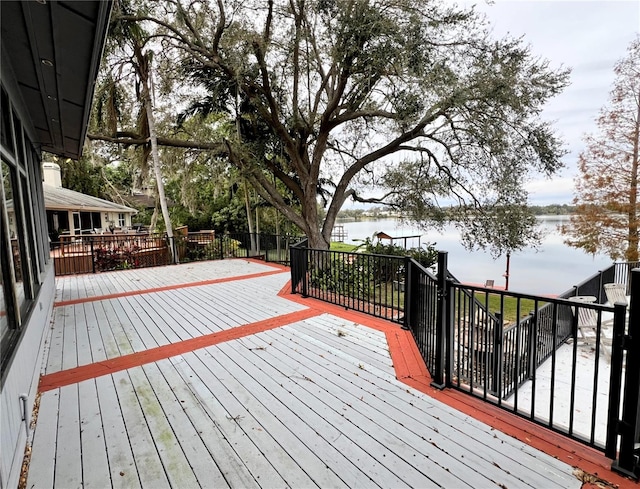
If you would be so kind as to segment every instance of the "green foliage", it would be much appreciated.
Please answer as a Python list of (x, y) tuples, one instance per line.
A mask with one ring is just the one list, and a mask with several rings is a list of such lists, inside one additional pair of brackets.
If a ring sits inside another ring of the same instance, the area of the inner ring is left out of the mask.
[(140, 250), (139, 246), (135, 245), (129, 246), (99, 247), (94, 249), (95, 256), (94, 261), (96, 271), (103, 271), (135, 268), (140, 266), (139, 259), (137, 255)]
[(523, 202), (514, 204), (503, 204), (488, 206), (481, 210), (476, 208), (466, 209), (459, 209), (455, 221), (462, 232), (462, 244), (469, 249), (478, 249), (489, 250), (494, 258), (534, 245), (540, 241), (541, 233), (535, 216)]
[(368, 237), (364, 243), (354, 248), (352, 252), (322, 252), (312, 255), (313, 268), (310, 277), (310, 286), (319, 288), (325, 291), (367, 302), (373, 302), (395, 307), (402, 307), (404, 294), (402, 289), (405, 279), (405, 257), (409, 256), (426, 268), (432, 268), (437, 261), (437, 253), (434, 243), (421, 248), (406, 249), (392, 244), (385, 244), (380, 241), (373, 243)]
[(94, 166), (88, 158), (84, 157), (78, 160), (54, 158), (55, 162), (60, 166), (62, 185), (65, 188), (89, 195), (101, 198), (108, 198), (104, 191), (104, 181), (101, 172), (100, 167)]
[(551, 205), (537, 206), (530, 206), (530, 209), (533, 214), (537, 216), (544, 215), (569, 215), (574, 213), (576, 208), (572, 205), (566, 204), (549, 204)]
[[(416, 221), (441, 222), (446, 218), (440, 203), (456, 202), (461, 229), (469, 234), (468, 244), (482, 237), (484, 246), (505, 251), (490, 227), (472, 225), (476, 219), (507, 218), (507, 214), (493, 211), (499, 206), (519, 206), (527, 202), (525, 183), (533, 173), (552, 174), (560, 168), (563, 149), (548, 123), (540, 118), (545, 103), (568, 84), (568, 70), (553, 70), (520, 39), (491, 39), (479, 13), (436, 0), (371, 0), (299, 2), (250, 0), (243, 2), (141, 2), (134, 8), (127, 3), (113, 16), (120, 38), (140, 39), (143, 29), (166, 48), (155, 54), (166, 59), (165, 67), (180, 66), (182, 70), (165, 84), (196, 96), (180, 119), (180, 128), (166, 124), (162, 130), (200, 150), (206, 142), (220, 142), (220, 154), (260, 196), (251, 198), (251, 208), (268, 201), (308, 236), (312, 247), (325, 249), (338, 212), (348, 198), (393, 206)], [(536, 240), (536, 235), (527, 231), (528, 218), (509, 225), (527, 240)], [(145, 149), (147, 132), (136, 128), (137, 145)], [(184, 177), (180, 186), (182, 196), (194, 179)], [(179, 170), (188, 169), (192, 162), (177, 157)], [(323, 222), (319, 219), (318, 195), (327, 214)], [(117, 63), (112, 64), (113, 80), (119, 73)], [(182, 202), (192, 213), (194, 204)], [(193, 130), (200, 124), (206, 131)]]
[(185, 262), (209, 260), (215, 260), (223, 258), (222, 251), (220, 247), (219, 240), (215, 240), (208, 243), (198, 243), (185, 240), (185, 256), (180, 259)]
[(394, 256), (409, 256), (425, 268), (433, 268), (437, 262), (438, 254), (435, 243), (426, 244), (419, 248), (417, 247), (407, 249), (393, 244), (386, 244), (379, 240), (374, 243), (370, 238), (366, 238), (361, 246), (367, 254)]

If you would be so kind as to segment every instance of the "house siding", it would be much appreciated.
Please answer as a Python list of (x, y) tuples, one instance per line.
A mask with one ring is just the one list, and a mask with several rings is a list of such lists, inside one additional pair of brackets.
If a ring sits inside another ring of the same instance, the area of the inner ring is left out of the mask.
[(2, 450), (0, 472), (0, 487), (5, 488), (17, 487), (27, 439), (20, 396), (26, 394), (28, 398), (27, 407), (27, 414), (30, 419), (36, 397), (46, 330), (51, 321), (55, 290), (53, 264), (52, 261), (47, 267), (44, 280), (37, 299), (30, 315), (23, 326), (23, 334), (9, 364), (0, 395), (0, 409), (2, 413), (0, 444)]

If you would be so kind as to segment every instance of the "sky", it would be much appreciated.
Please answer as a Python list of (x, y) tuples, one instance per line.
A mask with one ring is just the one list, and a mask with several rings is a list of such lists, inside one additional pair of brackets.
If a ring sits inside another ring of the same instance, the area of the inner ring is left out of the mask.
[(478, 1), (457, 2), (462, 6), (476, 5), (476, 9), (486, 14), (496, 37), (502, 37), (507, 34), (517, 37), (523, 36), (533, 53), (549, 60), (552, 68), (567, 67), (572, 69), (571, 83), (564, 91), (549, 102), (544, 114), (546, 119), (554, 122), (554, 127), (565, 142), (569, 153), (563, 158), (566, 168), (551, 179), (540, 179), (530, 182), (527, 187), (532, 205), (544, 205), (556, 203), (570, 203), (573, 197), (573, 180), (577, 173), (576, 164), (579, 153), (584, 149), (583, 135), (597, 132), (596, 119), (601, 108), (607, 104), (609, 93), (615, 78), (613, 71), (615, 63), (626, 55), (629, 44), (640, 32), (640, 0), (496, 0), (492, 2)]

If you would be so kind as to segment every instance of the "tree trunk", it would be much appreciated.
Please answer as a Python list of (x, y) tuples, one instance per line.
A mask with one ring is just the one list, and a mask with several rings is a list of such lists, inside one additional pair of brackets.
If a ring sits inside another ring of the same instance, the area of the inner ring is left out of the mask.
[(639, 244), (638, 201), (638, 167), (640, 155), (640, 101), (637, 108), (636, 120), (633, 137), (633, 148), (629, 203), (628, 220), (629, 224), (626, 255), (626, 261), (635, 262), (639, 260)]
[(309, 248), (313, 249), (324, 250), (328, 250), (330, 246), (330, 241), (325, 238), (322, 232), (318, 229), (314, 229), (310, 228), (306, 233), (308, 240)]
[(281, 259), (281, 246), (280, 231), (280, 227), (279, 216), (277, 208), (273, 207), (274, 211), (275, 221), (275, 230), (276, 238), (275, 236), (276, 244), (276, 252), (277, 260), (280, 261)]
[[(153, 79), (150, 64), (148, 63), (146, 73), (141, 78), (143, 89), (143, 94), (148, 123), (151, 146), (151, 152), (159, 200), (167, 235), (170, 240), (173, 238), (173, 232), (164, 187), (160, 163), (155, 122), (151, 97), (153, 86)], [(173, 245), (170, 250), (175, 263), (174, 248)]]
[(252, 253), (256, 249), (254, 229), (250, 203), (248, 186), (246, 180), (244, 180), (245, 205), (248, 226), (248, 230), (250, 235), (250, 245)]
[[(316, 194), (316, 183), (312, 181), (305, 184), (304, 200), (302, 202), (302, 212), (306, 227), (304, 231), (308, 239), (309, 247), (313, 249), (325, 250), (329, 249), (330, 243), (330, 229), (328, 235), (321, 230), (327, 227), (327, 222), (321, 227), (318, 218)], [(332, 227), (332, 223), (329, 225)]]

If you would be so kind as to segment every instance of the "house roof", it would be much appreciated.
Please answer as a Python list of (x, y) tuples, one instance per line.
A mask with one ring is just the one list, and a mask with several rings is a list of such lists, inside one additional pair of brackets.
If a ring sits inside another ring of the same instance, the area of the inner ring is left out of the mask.
[(45, 204), (46, 210), (70, 210), (92, 212), (106, 212), (137, 213), (136, 209), (84, 194), (75, 191), (60, 187), (56, 187), (49, 185), (43, 185)]
[(34, 143), (44, 151), (76, 159), (81, 155), (94, 91), (94, 84), (106, 36), (111, 1), (4, 1), (0, 2), (1, 13), (0, 18), (4, 70), (13, 72), (24, 104), (35, 129)]

